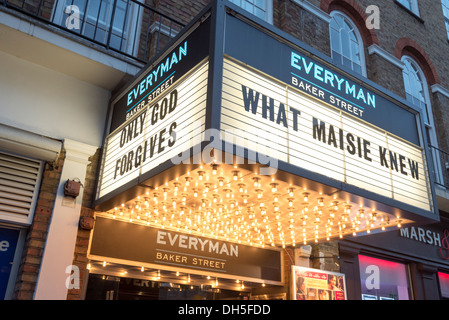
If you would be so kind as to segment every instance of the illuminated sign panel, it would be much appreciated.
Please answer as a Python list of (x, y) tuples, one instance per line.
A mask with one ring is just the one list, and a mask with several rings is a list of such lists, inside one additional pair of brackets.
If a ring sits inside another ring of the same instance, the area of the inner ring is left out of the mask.
[(282, 161), (386, 197), (401, 201), (425, 210), (431, 210), (429, 187), (424, 153), (421, 148), (386, 131), (361, 120), (338, 108), (325, 104), (313, 96), (324, 96), (323, 90), (318, 87), (309, 87), (312, 94), (306, 95), (293, 86), (274, 80), (270, 77), (226, 58), (224, 65), (221, 119), (221, 130), (225, 139), (243, 138), (249, 144), (260, 145), (270, 151), (270, 155)]
[(99, 189), (99, 198), (123, 185), (139, 177), (142, 173), (146, 172), (168, 160), (190, 147), (192, 137), (200, 134), (204, 130), (206, 106), (208, 63), (205, 62), (194, 70), (177, 84), (171, 87), (149, 103), (137, 113), (123, 126), (108, 137), (105, 146), (105, 153), (102, 174)]
[(189, 34), (166, 54), (145, 69), (143, 73), (139, 75), (130, 87), (122, 93), (118, 100), (114, 102), (113, 112), (110, 132), (112, 132), (124, 123), (132, 118), (136, 114), (161, 95), (163, 95), (165, 91), (208, 56), (208, 41), (203, 41), (209, 37), (210, 19), (207, 19), (197, 28)]
[(225, 46), (225, 54), (264, 73), (289, 85), (306, 94), (333, 106), (343, 111), (386, 131), (415, 144), (419, 145), (419, 137), (415, 114), (398, 105), (395, 101), (389, 99), (386, 95), (380, 94), (381, 88), (374, 83), (370, 83), (368, 79), (359, 80), (332, 65), (330, 61), (325, 61), (321, 58), (319, 53), (313, 54), (313, 48), (300, 49), (296, 46), (290, 46), (288, 42), (280, 41), (277, 37), (272, 37), (239, 19), (228, 15), (226, 21)]

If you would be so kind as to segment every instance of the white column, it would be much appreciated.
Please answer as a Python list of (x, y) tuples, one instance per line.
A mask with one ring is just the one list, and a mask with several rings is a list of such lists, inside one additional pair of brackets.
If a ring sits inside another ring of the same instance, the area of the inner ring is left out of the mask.
[(84, 186), (84, 184), (89, 157), (95, 154), (97, 147), (92, 146), (66, 139), (64, 145), (66, 155), (61, 174), (61, 178), (57, 193), (43, 256), (35, 293), (34, 299), (39, 300), (66, 300), (68, 289), (66, 285), (66, 279), (71, 275), (66, 272), (67, 267), (72, 265), (77, 234), (80, 215), (83, 189), (80, 189), (80, 195), (74, 200), (69, 199), (64, 197), (64, 183), (69, 179), (79, 179)]

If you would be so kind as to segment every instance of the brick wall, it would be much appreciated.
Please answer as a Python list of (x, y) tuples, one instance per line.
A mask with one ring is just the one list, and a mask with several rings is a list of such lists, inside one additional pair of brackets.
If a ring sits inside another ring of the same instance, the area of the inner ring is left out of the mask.
[(329, 28), (327, 23), (315, 15), (290, 1), (278, 1), (274, 0), (273, 5), (273, 25), (317, 50), (322, 52), (327, 55), (331, 55), (330, 54)]
[[(88, 259), (87, 258), (88, 248), (91, 230), (86, 230), (79, 228), (76, 240), (74, 253), (73, 264), (79, 268), (80, 274), (80, 288), (76, 290), (76, 288), (68, 290), (67, 300), (80, 300), (82, 297), (82, 290), (85, 279), (86, 281)], [(96, 180), (101, 157), (101, 151), (99, 148), (94, 156), (89, 158), (90, 163), (87, 167), (84, 188), (80, 217), (94, 217), (94, 210), (92, 208), (93, 201), (95, 200), (95, 194)]]
[(42, 259), (45, 244), (54, 204), (59, 183), (63, 164), (65, 156), (65, 152), (63, 151), (53, 166), (46, 164), (44, 170), (32, 224), (27, 234), (22, 255), (21, 263), (18, 272), (13, 299), (22, 300), (29, 300), (33, 299), (35, 289)]

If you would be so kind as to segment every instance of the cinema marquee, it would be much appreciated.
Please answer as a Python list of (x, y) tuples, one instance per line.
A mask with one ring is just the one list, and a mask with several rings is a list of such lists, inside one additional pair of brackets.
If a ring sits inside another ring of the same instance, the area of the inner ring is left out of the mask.
[[(430, 223), (439, 219), (432, 186), (422, 114), (403, 99), (352, 72), (336, 68), (327, 57), (261, 20), (252, 20), (239, 8), (226, 1), (217, 1), (210, 5), (174, 39), (164, 53), (152, 62), (113, 100), (108, 134), (106, 138), (96, 201), (97, 218), (89, 251), (91, 261), (102, 261), (167, 270), (175, 270), (276, 285), (283, 285), (283, 248), (390, 230), (417, 223)], [(271, 166), (270, 174), (261, 174), (266, 166)], [(277, 160), (268, 163), (267, 158)]]

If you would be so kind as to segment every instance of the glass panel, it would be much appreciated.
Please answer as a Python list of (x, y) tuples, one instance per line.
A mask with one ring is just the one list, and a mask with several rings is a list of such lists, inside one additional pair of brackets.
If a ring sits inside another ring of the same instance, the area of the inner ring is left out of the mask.
[(352, 53), (351, 55), (352, 61), (357, 64), (359, 64), (361, 63), (360, 54), (360, 49), (359, 44), (352, 41), (351, 42), (351, 47), (352, 45), (351, 52)]
[(396, 0), (407, 8), (411, 10), (412, 9), (411, 2), (410, 0)]
[(342, 53), (343, 55), (348, 58), (351, 58), (350, 44), (349, 35), (347, 31), (345, 30), (341, 30), (340, 34), (341, 34)]
[(343, 57), (343, 65), (351, 69), (353, 69), (352, 65), (352, 61), (349, 59), (345, 57)]
[(334, 51), (332, 51), (332, 56), (333, 60), (337, 62), (338, 63), (342, 64), (343, 63), (342, 60), (342, 56), (338, 53)]
[(249, 12), (252, 13), (254, 13), (254, 5), (246, 0), (245, 0), (243, 4), (243, 9), (244, 9)]
[(409, 300), (409, 287), (407, 277), (407, 270), (406, 265), (390, 261), (359, 255), (359, 262), (362, 297), (363, 300)]
[(338, 31), (332, 28), (331, 29), (331, 49), (335, 51), (341, 53), (341, 48), (340, 35)]
[(255, 0), (254, 4), (259, 8), (261, 9), (265, 9), (267, 5), (266, 4), (266, 0)]
[(353, 66), (353, 70), (356, 72), (360, 74), (362, 73), (362, 69), (360, 65), (354, 63)]
[(266, 19), (266, 16), (265, 11), (262, 10), (256, 7), (254, 9), (254, 14), (258, 17), (264, 20)]
[(441, 296), (444, 298), (449, 298), (449, 274), (440, 272), (438, 272), (439, 283), (440, 285)]
[(233, 3), (239, 6), (245, 10), (249, 12), (266, 21), (268, 20), (267, 11), (268, 5), (267, 1), (273, 1), (271, 0), (229, 0)]

